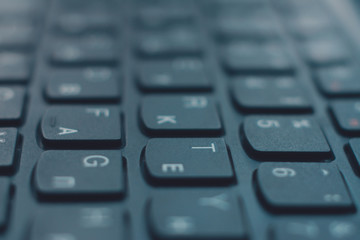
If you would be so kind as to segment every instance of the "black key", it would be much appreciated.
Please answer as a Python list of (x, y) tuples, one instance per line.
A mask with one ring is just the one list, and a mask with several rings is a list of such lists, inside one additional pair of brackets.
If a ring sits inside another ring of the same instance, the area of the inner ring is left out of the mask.
[(140, 34), (138, 38), (137, 46), (137, 50), (138, 54), (144, 57), (167, 57), (192, 56), (197, 56), (202, 53), (201, 40), (199, 32), (191, 28), (178, 27), (164, 32), (149, 32)]
[(323, 163), (262, 163), (257, 171), (256, 176), (259, 194), (266, 207), (273, 211), (283, 211), (287, 213), (299, 211), (303, 212), (305, 211), (330, 212), (349, 211), (353, 210), (353, 203), (336, 165)]
[(121, 142), (121, 124), (119, 111), (116, 107), (94, 106), (83, 107), (81, 106), (72, 106), (70, 107), (62, 106), (52, 107), (48, 109), (42, 119), (41, 126), (41, 131), (44, 142), (50, 146), (59, 148), (68, 147), (93, 148), (94, 147), (112, 147), (119, 146)]
[(351, 96), (356, 96), (360, 95), (360, 81), (357, 79), (360, 77), (360, 73), (355, 67), (345, 66), (343, 67), (332, 67), (320, 69), (317, 71), (316, 78), (320, 89), (325, 95), (337, 97), (338, 96), (342, 96), (346, 97)]
[(0, 54), (0, 83), (20, 83), (28, 81), (31, 75), (30, 64), (28, 57), (25, 55), (20, 53), (8, 52), (3, 52), (1, 53)]
[(30, 240), (96, 240), (104, 238), (109, 239), (123, 239), (123, 224), (122, 217), (118, 209), (108, 207), (96, 206), (82, 206), (80, 207), (68, 207), (52, 206), (48, 208), (44, 208), (39, 211), (33, 223), (30, 235)]
[(91, 101), (95, 102), (104, 101), (111, 101), (115, 102), (119, 100), (120, 96), (119, 81), (119, 76), (112, 68), (90, 67), (88, 68), (59, 70), (53, 70), (47, 78), (48, 81), (46, 89), (46, 95), (49, 100), (54, 101)]
[(50, 59), (53, 64), (66, 65), (113, 65), (117, 63), (118, 59), (118, 53), (115, 41), (111, 36), (98, 34), (96, 35), (87, 35), (82, 38), (74, 39), (70, 39), (68, 38), (55, 40), (50, 51)]
[(186, 6), (186, 4), (182, 2), (181, 6), (172, 6), (174, 5), (167, 6), (161, 5), (163, 6), (151, 6), (141, 7), (138, 11), (136, 18), (136, 21), (139, 26), (144, 29), (161, 30), (169, 29), (170, 27), (178, 25), (188, 26), (194, 23), (194, 19), (192, 9), (191, 11), (191, 6)]
[(342, 133), (352, 135), (356, 135), (360, 134), (360, 101), (352, 100), (342, 100), (340, 101), (336, 101), (332, 103), (331, 107), (332, 113), (333, 115), (337, 126)]
[(169, 61), (146, 62), (141, 65), (139, 76), (139, 85), (143, 90), (154, 91), (193, 91), (210, 90), (211, 88), (210, 77), (206, 68), (201, 60), (194, 58), (182, 58)]
[(103, 200), (106, 197), (114, 197), (123, 195), (125, 188), (124, 181), (123, 165), (120, 151), (115, 150), (111, 151), (68, 151), (63, 150), (59, 151), (47, 151), (43, 153), (36, 167), (35, 183), (38, 192), (41, 196), (48, 197), (52, 197), (59, 200), (59, 197), (70, 197), (79, 196), (89, 198), (95, 198)]
[(305, 41), (301, 49), (302, 55), (303, 53), (305, 59), (310, 65), (318, 67), (321, 66), (327, 66), (331, 65), (344, 63), (348, 61), (350, 57), (349, 52), (344, 42), (343, 42), (334, 35), (326, 36), (324, 37), (320, 37), (312, 39)]
[(245, 239), (247, 234), (245, 223), (243, 219), (244, 213), (235, 197), (230, 194), (220, 191), (189, 190), (185, 191), (167, 191), (159, 194), (152, 199), (149, 214), (149, 225), (151, 233), (158, 239), (222, 239), (226, 240), (235, 239)]
[(5, 177), (0, 177), (0, 230), (3, 230), (6, 226), (8, 222), (8, 219), (10, 208), (11, 186), (11, 184), (9, 179)]
[(193, 184), (199, 183), (210, 184), (217, 184), (229, 182), (233, 177), (233, 173), (226, 146), (224, 140), (219, 138), (182, 138), (178, 139), (170, 138), (149, 139), (146, 147), (145, 154), (145, 163), (148, 175), (154, 182), (161, 184), (169, 184), (176, 183), (176, 185), (188, 183)]
[(144, 98), (143, 99), (141, 109), (141, 116), (143, 125), (148, 132), (154, 134), (166, 134), (170, 135), (179, 134), (186, 135), (193, 134), (212, 135), (221, 132), (222, 128), (219, 116), (214, 102), (211, 98), (203, 96), (149, 96)]
[(298, 112), (311, 111), (311, 105), (306, 94), (305, 93), (301, 84), (292, 77), (258, 77), (251, 76), (247, 77), (237, 77), (233, 84), (232, 92), (236, 102), (240, 108), (248, 111), (263, 112)]
[(17, 123), (21, 122), (24, 105), (25, 96), (25, 92), (24, 88), (20, 87), (0, 87), (0, 122), (9, 123)]
[(24, 22), (19, 22), (13, 21), (15, 22), (8, 22), (0, 25), (0, 48), (5, 49), (11, 49), (28, 48), (32, 47), (36, 38), (36, 32), (34, 27), (32, 24)]
[(224, 47), (223, 52), (223, 62), (224, 66), (227, 70), (231, 72), (252, 73), (289, 73), (293, 72), (293, 65), (292, 60), (285, 47), (281, 42), (269, 41), (262, 41), (258, 42), (253, 40), (251, 41), (239, 41), (231, 43)]
[(60, 32), (67, 35), (78, 35), (97, 32), (106, 32), (110, 33), (115, 31), (114, 21), (115, 21), (111, 15), (107, 13), (99, 11), (90, 12), (84, 11), (71, 11), (69, 12), (65, 11), (58, 14), (55, 21), (54, 27), (56, 33)]
[(16, 149), (16, 145), (18, 141), (18, 132), (16, 128), (0, 128), (0, 157), (1, 155), (0, 162), (0, 171), (4, 173), (9, 173), (9, 171), (13, 170), (15, 166)]
[(336, 218), (332, 219), (330, 218), (318, 220), (319, 219), (307, 219), (298, 217), (300, 218), (295, 219), (291, 219), (283, 220), (276, 222), (273, 227), (274, 237), (275, 240), (319, 240), (323, 239), (330, 240), (352, 240), (357, 239), (360, 233), (359, 228), (359, 221), (351, 218)]
[(291, 161), (301, 160), (302, 161), (309, 161), (322, 159), (331, 157), (331, 150), (323, 133), (318, 124), (312, 118), (304, 117), (290, 117), (268, 116), (249, 116), (251, 117), (246, 117), (243, 126), (243, 133), (246, 147), (249, 149), (250, 153), (262, 160), (267, 160), (278, 161), (284, 159)]

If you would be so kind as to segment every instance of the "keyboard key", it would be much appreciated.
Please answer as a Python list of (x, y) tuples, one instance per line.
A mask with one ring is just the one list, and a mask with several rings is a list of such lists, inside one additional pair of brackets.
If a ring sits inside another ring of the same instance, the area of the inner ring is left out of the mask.
[(272, 211), (281, 211), (288, 213), (299, 211), (303, 213), (304, 211), (313, 212), (318, 212), (322, 211), (327, 213), (332, 212), (349, 211), (353, 210), (353, 203), (341, 176), (336, 166), (332, 164), (318, 163), (262, 163), (257, 171), (256, 178), (261, 197), (266, 206)]
[(184, 184), (188, 183), (192, 185), (197, 184), (216, 184), (227, 183), (233, 179), (233, 172), (225, 143), (223, 139), (217, 138), (182, 138), (178, 139), (170, 138), (155, 138), (148, 141), (145, 151), (145, 163), (148, 175), (155, 183), (164, 184)]
[(3, 230), (6, 226), (8, 223), (8, 219), (10, 208), (11, 187), (11, 184), (9, 179), (5, 177), (0, 177), (0, 230)]
[(23, 112), (25, 96), (25, 92), (24, 88), (20, 87), (0, 87), (0, 122), (7, 123), (18, 123), (22, 120), (22, 116)]
[(53, 47), (50, 51), (50, 60), (53, 64), (64, 65), (113, 65), (117, 63), (118, 59), (116, 44), (113, 38), (109, 36), (105, 35), (87, 35), (82, 38), (76, 39), (58, 39), (53, 43)]
[(48, 81), (46, 89), (46, 95), (49, 100), (54, 101), (92, 101), (96, 102), (111, 101), (115, 102), (119, 100), (120, 96), (119, 81), (119, 76), (112, 68), (91, 67), (90, 68), (53, 70), (47, 78)]
[(261, 160), (267, 160), (277, 161), (285, 159), (289, 161), (294, 161), (298, 160), (305, 161), (309, 161), (330, 158), (331, 156), (331, 150), (318, 124), (312, 118), (304, 117), (297, 117), (293, 116), (289, 117), (273, 116), (252, 116), (244, 118), (243, 131), (245, 144), (252, 156), (257, 157)]
[(87, 12), (89, 11), (71, 11), (71, 9), (69, 13), (67, 11), (59, 13), (55, 20), (54, 27), (56, 33), (60, 32), (66, 35), (78, 35), (97, 32), (106, 32), (110, 33), (115, 31), (114, 21), (115, 21), (111, 15), (105, 12), (97, 11)]
[(35, 183), (39, 195), (45, 197), (52, 197), (55, 199), (62, 197), (68, 197), (74, 199), (74, 196), (83, 197), (87, 197), (84, 199), (99, 199), (104, 200), (104, 197), (117, 197), (123, 195), (125, 189), (124, 180), (123, 165), (120, 151), (115, 150), (111, 151), (70, 151), (63, 150), (59, 151), (47, 151), (43, 153), (36, 167)]
[(201, 60), (194, 58), (181, 58), (170, 61), (158, 61), (146, 62), (141, 65), (139, 80), (139, 85), (143, 90), (154, 91), (192, 91), (211, 90), (210, 76), (207, 73), (208, 71)]
[(166, 6), (163, 3), (158, 6), (148, 6), (139, 8), (136, 18), (137, 25), (143, 29), (154, 30), (164, 30), (177, 25), (189, 26), (189, 25), (194, 23), (193, 13), (191, 7), (192, 6), (183, 6), (187, 3), (182, 3), (177, 6), (172, 5)]
[(319, 220), (315, 219), (307, 219), (303, 218), (282, 220), (277, 222), (273, 227), (274, 235), (276, 240), (313, 240), (321, 239), (332, 240), (353, 240), (357, 238), (360, 234), (358, 226), (359, 224), (357, 220), (349, 218), (336, 218), (332, 219), (328, 217), (325, 221), (324, 219)]
[(183, 56), (196, 56), (201, 55), (202, 51), (201, 43), (200, 39), (199, 32), (190, 28), (178, 27), (167, 31), (159, 33), (155, 32), (151, 32), (143, 33), (138, 37), (137, 50), (138, 54), (143, 57), (163, 57), (167, 58)]
[(321, 37), (307, 40), (301, 49), (303, 55), (308, 64), (318, 67), (322, 66), (326, 66), (344, 63), (348, 61), (350, 57), (348, 49), (346, 47), (345, 43), (338, 39), (335, 35), (330, 37), (325, 35), (325, 37)]
[(167, 191), (158, 195), (152, 199), (149, 214), (149, 224), (150, 230), (157, 239), (222, 239), (226, 240), (235, 239), (245, 239), (247, 234), (245, 223), (243, 219), (244, 213), (240, 207), (237, 199), (230, 194), (221, 191), (199, 190)]
[(335, 122), (337, 126), (342, 133), (352, 135), (352, 134), (356, 135), (360, 134), (360, 101), (352, 100), (341, 100), (337, 101), (334, 101), (331, 106), (332, 114), (334, 116)]
[(194, 134), (211, 135), (221, 133), (222, 128), (219, 116), (214, 102), (211, 98), (203, 96), (148, 96), (143, 98), (141, 109), (141, 117), (143, 125), (150, 134), (160, 134), (171, 135), (178, 134), (185, 135)]
[(356, 69), (349, 66), (345, 67), (336, 67), (319, 69), (316, 75), (316, 79), (321, 90), (325, 95), (337, 97), (340, 96), (344, 97), (360, 95), (360, 83), (358, 80), (360, 73)]
[(57, 106), (48, 109), (42, 119), (41, 126), (41, 131), (44, 142), (50, 146), (59, 148), (70, 147), (84, 148), (103, 147), (107, 148), (112, 147), (119, 146), (121, 142), (121, 127), (120, 114), (117, 107), (96, 106), (81, 107), (83, 106)]
[(232, 93), (238, 106), (244, 110), (258, 112), (282, 112), (286, 113), (291, 112), (302, 112), (311, 111), (311, 105), (306, 94), (302, 86), (298, 81), (291, 77), (258, 77), (251, 76), (247, 77), (238, 77), (234, 79)]
[(123, 226), (124, 224), (120, 212), (116, 209), (108, 207), (95, 206), (69, 207), (54, 205), (56, 206), (46, 207), (39, 211), (33, 223), (30, 235), (30, 240), (97, 240), (106, 237), (106, 239), (122, 239), (123, 233), (124, 233)]
[(16, 145), (18, 141), (18, 132), (16, 128), (0, 128), (0, 157), (1, 155), (0, 162), (0, 172), (6, 174), (8, 174), (14, 169), (15, 165), (16, 149)]
[(223, 64), (226, 69), (231, 72), (242, 73), (289, 73), (293, 72), (293, 65), (292, 60), (289, 55), (283, 44), (279, 42), (257, 42), (253, 40), (251, 41), (239, 41), (231, 43), (224, 47), (223, 52)]
[(31, 24), (23, 22), (16, 22), (16, 21), (12, 23), (10, 22), (0, 24), (0, 48), (3, 49), (11, 49), (28, 48), (32, 47), (36, 38), (35, 28)]
[(0, 54), (0, 83), (22, 83), (28, 81), (31, 75), (30, 64), (28, 57), (25, 55), (20, 53), (8, 52), (3, 52), (1, 53)]
[(354, 168), (356, 173), (360, 175), (360, 138), (352, 138), (354, 139), (350, 139), (349, 144), (350, 149), (352, 157), (351, 159), (353, 164), (352, 164)]

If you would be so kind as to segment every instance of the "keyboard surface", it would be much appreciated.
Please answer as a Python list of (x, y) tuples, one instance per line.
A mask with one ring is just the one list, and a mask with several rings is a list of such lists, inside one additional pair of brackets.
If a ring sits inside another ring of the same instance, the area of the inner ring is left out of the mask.
[(192, 240), (203, 239), (228, 240), (358, 240), (360, 233), (360, 122), (359, 21), (357, 17), (358, 2), (331, 0), (109, 0), (26, 0), (0, 0), (0, 239), (9, 240)]

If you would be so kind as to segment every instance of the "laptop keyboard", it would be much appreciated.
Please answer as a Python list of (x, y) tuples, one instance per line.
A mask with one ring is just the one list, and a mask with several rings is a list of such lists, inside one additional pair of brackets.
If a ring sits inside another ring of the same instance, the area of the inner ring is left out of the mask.
[(239, 239), (250, 240), (354, 240), (359, 239), (360, 167), (360, 91), (357, 47), (327, 0), (253, 0), (113, 1), (89, 0), (27, 1), (1, 0), (0, 12), (0, 240), (96, 240), (100, 239), (153, 240)]

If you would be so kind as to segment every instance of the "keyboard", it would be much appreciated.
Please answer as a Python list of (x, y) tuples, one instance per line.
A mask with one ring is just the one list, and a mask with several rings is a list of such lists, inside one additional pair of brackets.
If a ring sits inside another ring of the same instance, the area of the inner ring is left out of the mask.
[(360, 233), (360, 96), (358, 1), (315, 0), (76, 0), (0, 0), (0, 239), (9, 240), (241, 240), (358, 240)]

